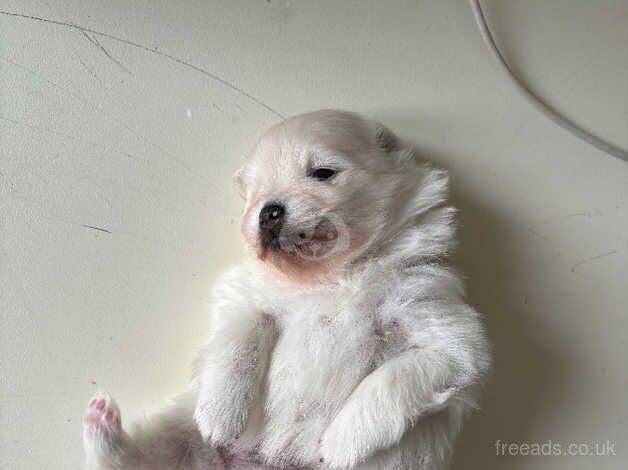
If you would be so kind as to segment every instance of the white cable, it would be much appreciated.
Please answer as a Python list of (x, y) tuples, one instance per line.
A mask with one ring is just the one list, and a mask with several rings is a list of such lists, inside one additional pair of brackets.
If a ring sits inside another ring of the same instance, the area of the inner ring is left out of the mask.
[(547, 117), (562, 127), (598, 149), (622, 160), (628, 161), (628, 152), (616, 146), (597, 137), (563, 116), (541, 100), (516, 77), (504, 59), (495, 42), (487, 23), (479, 1), (480, 0), (469, 0), (476, 22), (485, 43), (495, 58), (502, 69), (517, 89), (523, 96), (526, 101), (536, 108)]

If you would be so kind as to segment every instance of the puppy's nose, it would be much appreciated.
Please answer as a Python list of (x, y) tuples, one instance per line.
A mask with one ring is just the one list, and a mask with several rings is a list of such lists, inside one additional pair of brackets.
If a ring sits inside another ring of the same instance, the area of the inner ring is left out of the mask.
[(262, 240), (264, 244), (272, 247), (273, 245), (277, 244), (281, 227), (283, 224), (285, 217), (285, 208), (283, 205), (276, 203), (269, 203), (262, 208), (259, 215), (259, 227)]
[(265, 229), (271, 229), (278, 225), (284, 222), (283, 221), (285, 213), (285, 208), (281, 205), (276, 203), (272, 203), (264, 206), (260, 212), (259, 220), (260, 228)]

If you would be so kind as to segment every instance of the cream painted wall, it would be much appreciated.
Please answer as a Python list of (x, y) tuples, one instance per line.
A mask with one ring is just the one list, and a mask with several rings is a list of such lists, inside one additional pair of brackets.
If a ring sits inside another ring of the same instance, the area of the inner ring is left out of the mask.
[[(378, 117), (452, 172), (455, 197), (462, 219), (460, 264), (468, 275), (471, 301), (485, 314), (495, 348), (497, 371), (487, 391), (483, 412), (471, 420), (458, 447), (455, 469), (623, 469), (628, 455), (627, 355), (628, 267), (628, 164), (606, 156), (561, 130), (522, 101), (493, 66), (465, 1), (313, 2), (290, 0), (207, 2), (1, 0), (0, 4), (0, 265), (1, 361), (0, 467), (7, 470), (78, 469), (82, 463), (80, 415), (93, 390), (103, 387), (118, 399), (125, 417), (157, 405), (186, 386), (190, 362), (208, 324), (208, 289), (217, 273), (243, 256), (238, 227), (240, 203), (229, 179), (260, 131), (281, 116), (324, 107), (352, 109)], [(487, 0), (483, 4), (503, 51), (525, 80), (567, 116), (628, 149), (628, 0)], [(615, 443), (616, 457), (496, 457), (495, 441), (507, 443)]]

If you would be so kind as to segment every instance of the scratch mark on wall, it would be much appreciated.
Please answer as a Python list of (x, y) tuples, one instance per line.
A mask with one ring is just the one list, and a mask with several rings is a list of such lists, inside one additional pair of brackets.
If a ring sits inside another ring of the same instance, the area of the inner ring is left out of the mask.
[(543, 223), (547, 223), (577, 217), (585, 217), (589, 218), (599, 216), (601, 215), (601, 211), (597, 210), (586, 212), (572, 213), (554, 217), (547, 218), (542, 220), (539, 225)]
[(85, 224), (81, 224), (83, 227), (93, 229), (99, 231), (100, 231), (111, 234), (112, 232), (106, 229), (98, 227)]
[[(116, 232), (116, 236), (120, 238), (126, 238), (131, 240), (139, 246), (144, 246), (148, 243), (170, 250), (174, 253), (179, 253), (188, 248), (188, 244), (181, 242), (177, 243), (161, 238), (156, 237), (154, 232), (150, 231), (138, 233), (130, 232), (125, 232), (121, 227)], [(65, 216), (59, 217), (52, 217), (43, 212), (40, 207), (33, 207), (32, 212), (43, 219), (57, 223), (63, 224), (74, 227), (79, 226), (96, 230), (101, 230), (101, 228), (92, 226), (88, 226), (74, 221), (78, 218), (78, 214), (69, 213)], [(197, 253), (202, 256), (211, 256), (210, 250), (200, 250)], [(112, 234), (112, 232), (108, 231), (107, 232)], [(1, 250), (0, 255), (2, 255)]]
[(134, 155), (119, 149), (87, 140), (68, 134), (50, 129), (38, 126), (21, 121), (10, 118), (6, 116), (0, 115), (0, 120), (2, 120), (26, 127), (41, 132), (45, 132), (74, 141), (86, 143), (95, 147), (114, 152), (125, 156), (141, 163), (146, 163)]
[(613, 250), (608, 252), (607, 252), (594, 256), (584, 259), (574, 264), (571, 268), (571, 272), (575, 272), (577, 268), (581, 266), (586, 263), (603, 258), (610, 256), (617, 253), (617, 250)]
[(557, 222), (567, 219), (578, 217), (583, 217), (590, 218), (599, 216), (603, 213), (597, 209), (590, 212), (586, 212), (572, 213), (548, 218), (544, 219), (528, 228), (528, 231), (533, 235), (548, 241), (548, 238), (540, 233), (537, 228), (545, 224)]
[[(144, 143), (157, 149), (185, 170), (193, 177), (204, 185), (217, 189), (216, 185), (201, 176), (182, 160), (134, 129), (123, 121), (110, 115), (100, 106), (91, 102), (79, 92), (61, 85), (36, 72), (25, 66), (5, 57), (0, 57), (1, 60), (25, 71), (30, 74), (47, 83), (55, 88), (64, 92), (81, 102), (89, 106), (107, 118), (120, 125)], [(76, 137), (58, 133), (60, 135), (76, 140)], [(128, 157), (133, 158), (130, 154), (126, 154)], [(20, 124), (17, 120), (12, 122)], [(21, 124), (29, 126), (26, 122)], [(53, 133), (56, 131), (48, 131)], [(145, 160), (137, 160), (143, 162)]]
[(101, 87), (105, 87), (103, 82), (100, 78), (78, 55), (74, 54), (73, 55), (81, 65), (87, 72), (89, 75), (100, 83)]
[(89, 36), (85, 31), (81, 31), (81, 34), (92, 44), (96, 47), (102, 52), (113, 62), (121, 68), (127, 73), (131, 74), (131, 71), (127, 68), (120, 62), (112, 56), (106, 48), (94, 37)]
[(160, 51), (155, 47), (150, 47), (136, 42), (72, 23), (59, 21), (41, 17), (0, 10), (0, 15), (20, 18), (52, 24), (58, 25), (79, 31), (83, 33), (89, 33), (101, 37), (105, 37), (127, 45), (168, 59), (183, 66), (194, 70), (231, 89), (267, 110), (277, 117), (283, 119), (283, 115), (253, 95), (229, 81), (198, 66), (170, 54)]

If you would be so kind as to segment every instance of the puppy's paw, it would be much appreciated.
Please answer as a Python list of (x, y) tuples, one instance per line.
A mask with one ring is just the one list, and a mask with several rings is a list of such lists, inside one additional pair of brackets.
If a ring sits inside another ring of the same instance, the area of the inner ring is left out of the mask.
[(204, 402), (198, 404), (194, 414), (194, 419), (201, 435), (205, 441), (213, 445), (221, 445), (238, 438), (245, 428), (247, 415), (247, 410), (243, 410), (233, 403), (231, 406), (215, 402)]
[(339, 413), (326, 430), (323, 435), (320, 442), (320, 450), (323, 461), (328, 468), (337, 469), (351, 469), (356, 467), (356, 465), (368, 459), (376, 450), (372, 444), (371, 437), (360, 424), (360, 420), (352, 413), (350, 408), (345, 408)]
[(102, 392), (97, 392), (89, 402), (87, 409), (84, 416), (84, 437), (86, 441), (101, 439), (112, 440), (121, 434), (121, 421), (119, 408), (110, 396)]
[(89, 468), (131, 468), (136, 468), (135, 465), (140, 461), (141, 454), (132, 441), (122, 428), (119, 408), (110, 396), (102, 392), (97, 392), (90, 401), (84, 415), (84, 425), (83, 440)]

